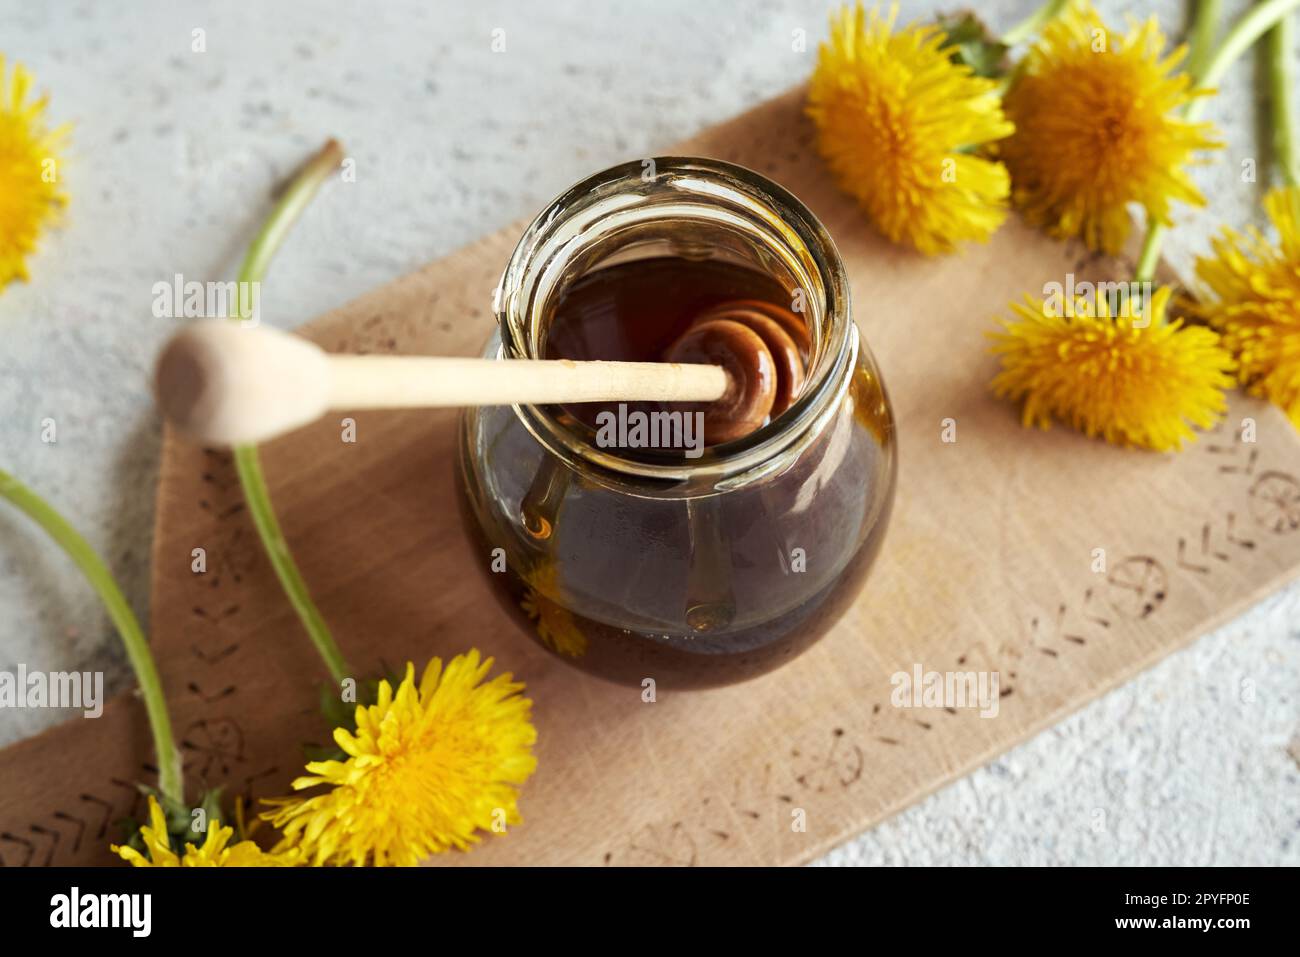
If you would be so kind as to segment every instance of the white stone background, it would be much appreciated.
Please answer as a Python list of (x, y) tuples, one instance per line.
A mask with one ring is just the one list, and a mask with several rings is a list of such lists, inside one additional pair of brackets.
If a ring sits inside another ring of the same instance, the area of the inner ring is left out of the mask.
[[(150, 317), (151, 286), (179, 272), (190, 278), (229, 278), (275, 184), (327, 135), (338, 135), (357, 162), (358, 182), (331, 189), (312, 207), (277, 260), (266, 297), (268, 321), (289, 328), (535, 210), (574, 180), (614, 162), (648, 155), (787, 88), (808, 75), (832, 3), (818, 2), (437, 2), (87, 2), (0, 0), (0, 52), (29, 66), (52, 97), (51, 116), (75, 124), (63, 176), (73, 198), (64, 228), (43, 242), (28, 285), (12, 285), (0, 295), (0, 462), (56, 502), (111, 564), (138, 613), (147, 621), (149, 555), (160, 428), (146, 388), (152, 357), (171, 327)], [(987, 766), (826, 856), (825, 864), (1300, 864), (1299, 588), (1292, 587)], [(105, 669), (112, 693), (132, 685), (115, 636), (92, 593), (66, 560), (24, 519), (0, 508), (0, 668)], [(1210, 110), (1231, 145), (1217, 165), (1197, 171), (1211, 204), (1202, 212), (1180, 209), (1167, 252), (1184, 269), (1218, 223), (1258, 221), (1259, 189), (1234, 175), (1242, 157), (1257, 155), (1253, 64), (1239, 66)], [(1188, 12), (1181, 2), (1101, 3), (1109, 22), (1154, 12), (1168, 32), (1181, 33)], [(0, 711), (0, 744), (32, 734), (62, 714)], [(980, 4), (992, 25), (1005, 29), (1031, 9), (1029, 0)], [(40, 442), (40, 421), (57, 420), (58, 443)], [(934, 3), (904, 3), (903, 20), (930, 13)], [(809, 52), (791, 51), (792, 30), (808, 31)], [(206, 30), (206, 53), (190, 51), (194, 28)], [(494, 28), (506, 30), (506, 52), (489, 50)], [(1241, 681), (1254, 682), (1254, 701), (1242, 701)], [(1097, 808), (1105, 811), (1107, 828), (1093, 830)]]

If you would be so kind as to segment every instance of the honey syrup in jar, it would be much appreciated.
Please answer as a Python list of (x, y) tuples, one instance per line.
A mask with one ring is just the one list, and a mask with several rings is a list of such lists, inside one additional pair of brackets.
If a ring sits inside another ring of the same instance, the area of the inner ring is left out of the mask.
[(504, 361), (551, 358), (720, 363), (743, 387), (744, 403), (587, 403), (558, 407), (494, 407), (467, 410), (462, 422), (461, 479), (466, 517), (495, 594), (528, 635), (562, 660), (610, 680), (672, 688), (706, 687), (743, 680), (771, 670), (817, 642), (855, 599), (881, 546), (892, 503), (896, 463), (893, 419), (882, 381), (849, 313), (847, 282), (830, 238), (799, 201), (756, 174), (713, 161), (665, 158), (648, 184), (638, 163), (609, 170), (571, 189), (530, 226), (506, 271), (498, 311), (501, 329), (487, 350)]

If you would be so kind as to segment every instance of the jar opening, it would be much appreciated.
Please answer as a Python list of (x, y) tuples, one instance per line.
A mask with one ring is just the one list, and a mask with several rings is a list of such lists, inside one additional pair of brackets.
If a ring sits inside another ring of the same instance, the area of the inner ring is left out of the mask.
[(516, 413), (535, 438), (563, 459), (623, 475), (670, 482), (694, 481), (733, 482), (766, 469), (788, 447), (815, 434), (830, 414), (856, 360), (857, 338), (850, 314), (848, 287), (840, 257), (824, 228), (804, 205), (782, 188), (750, 170), (711, 159), (662, 157), (613, 167), (575, 185), (546, 208), (525, 231), (505, 271), (496, 304), (505, 359), (536, 359), (546, 357), (547, 338), (557, 305), (575, 282), (596, 272), (645, 259), (709, 260), (745, 267), (771, 278), (787, 292), (791, 310), (804, 317), (811, 341), (805, 386), (790, 408), (743, 438), (706, 448), (702, 457), (691, 459), (670, 452), (630, 455), (598, 446), (555, 407), (515, 406)]

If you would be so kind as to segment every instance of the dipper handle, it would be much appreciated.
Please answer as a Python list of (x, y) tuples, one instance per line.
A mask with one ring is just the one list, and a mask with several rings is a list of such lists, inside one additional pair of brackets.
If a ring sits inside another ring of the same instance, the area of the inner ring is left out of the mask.
[(727, 372), (720, 366), (682, 363), (551, 360), (495, 360), (479, 358), (329, 354), (303, 338), (267, 327), (252, 327), (225, 320), (210, 320), (191, 324), (171, 339), (157, 361), (155, 383), (156, 399), (165, 416), (182, 430), (203, 443), (222, 446), (261, 442), (307, 424), (331, 410), (343, 410), (625, 401), (710, 402), (721, 398), (731, 387)]

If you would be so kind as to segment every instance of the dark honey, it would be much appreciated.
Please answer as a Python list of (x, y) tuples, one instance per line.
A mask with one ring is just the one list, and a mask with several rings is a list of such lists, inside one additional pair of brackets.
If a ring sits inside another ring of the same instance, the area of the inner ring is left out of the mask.
[[(743, 266), (720, 261), (663, 257), (636, 261), (594, 271), (579, 278), (557, 303), (546, 337), (546, 357), (585, 360), (660, 361), (697, 319), (714, 307), (734, 301), (764, 301), (789, 313), (792, 298), (782, 285), (768, 275)], [(565, 407), (565, 414), (593, 429), (601, 413), (618, 411), (615, 404), (587, 403)], [(673, 411), (690, 414), (701, 409), (700, 404), (637, 402), (623, 404), (626, 412)], [(636, 448), (622, 448), (623, 454), (637, 455)], [(803, 321), (791, 313), (792, 321)]]
[[(540, 644), (578, 667), (619, 682), (670, 688), (706, 687), (748, 679), (790, 660), (825, 633), (857, 596), (881, 542), (892, 502), (895, 462), (892, 418), (873, 364), (863, 352), (831, 401), (837, 409), (812, 440), (753, 480), (682, 496), (658, 480), (620, 476), (616, 483), (561, 460), (538, 442), (509, 410), (466, 419), (465, 449), (473, 450), (463, 462), (467, 508), (485, 554), (501, 548), (507, 561), (489, 576), (505, 606)], [(556, 304), (545, 339), (547, 357), (655, 361), (700, 313), (727, 299), (764, 300), (790, 309), (790, 293), (775, 279), (745, 267), (717, 261), (657, 258), (597, 270), (574, 281)], [(587, 403), (555, 411), (576, 429), (590, 429), (604, 407)], [(478, 478), (483, 472), (493, 475), (490, 487)]]
[(749, 268), (721, 261), (662, 257), (621, 264), (589, 273), (576, 280), (556, 305), (546, 338), (548, 357), (557, 358), (651, 361), (659, 358), (690, 324), (694, 317), (716, 304), (735, 299), (764, 299), (789, 308), (791, 297), (775, 278)]

